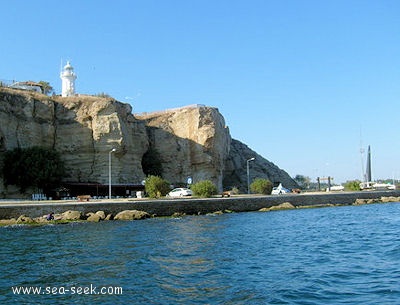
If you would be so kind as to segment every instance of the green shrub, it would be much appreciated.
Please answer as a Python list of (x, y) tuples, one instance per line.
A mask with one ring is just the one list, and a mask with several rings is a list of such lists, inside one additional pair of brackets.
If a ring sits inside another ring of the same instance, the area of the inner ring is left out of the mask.
[(216, 194), (217, 192), (217, 187), (209, 180), (203, 180), (196, 183), (191, 186), (191, 190), (193, 191), (194, 195), (201, 197), (211, 197), (211, 196)]
[(39, 81), (40, 86), (41, 84), (42, 92), (43, 94), (48, 95), (51, 93), (55, 92), (54, 91), (53, 87), (51, 86), (49, 82), (43, 81)]
[(146, 178), (145, 183), (145, 190), (149, 197), (154, 198), (159, 198), (166, 195), (169, 192), (170, 188), (169, 182), (165, 180), (158, 176), (155, 176), (151, 175)]
[(347, 181), (344, 186), (345, 188), (345, 190), (354, 191), (360, 191), (360, 181), (356, 180), (352, 180), (354, 181)]
[(271, 194), (272, 188), (273, 187), (272, 182), (267, 179), (260, 178), (256, 178), (250, 185), (250, 189), (252, 193), (263, 194), (267, 195), (270, 194)]

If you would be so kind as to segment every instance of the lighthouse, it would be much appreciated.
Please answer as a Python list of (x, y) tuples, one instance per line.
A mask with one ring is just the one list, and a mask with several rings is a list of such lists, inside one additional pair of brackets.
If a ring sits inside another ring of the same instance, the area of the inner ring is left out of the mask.
[(75, 80), (77, 77), (75, 73), (73, 72), (73, 68), (68, 60), (67, 63), (64, 67), (60, 74), (60, 77), (62, 81), (62, 97), (74, 96), (75, 92)]

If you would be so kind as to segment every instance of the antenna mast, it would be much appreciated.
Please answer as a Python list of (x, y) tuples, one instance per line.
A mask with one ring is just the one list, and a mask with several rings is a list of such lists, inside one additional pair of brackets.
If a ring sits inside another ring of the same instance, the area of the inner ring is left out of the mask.
[(365, 151), (362, 145), (362, 138), (361, 127), (360, 129), (360, 148), (361, 160), (362, 176), (362, 180), (363, 182), (367, 182), (366, 179), (366, 175), (364, 169), (364, 157), (363, 155)]

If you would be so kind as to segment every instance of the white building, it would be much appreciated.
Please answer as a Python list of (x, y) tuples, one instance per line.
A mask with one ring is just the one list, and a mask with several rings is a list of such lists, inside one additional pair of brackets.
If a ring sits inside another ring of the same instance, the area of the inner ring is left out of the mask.
[(75, 95), (75, 80), (77, 77), (75, 73), (73, 72), (73, 68), (68, 60), (67, 63), (64, 67), (60, 74), (60, 77), (62, 81), (62, 97), (72, 96)]

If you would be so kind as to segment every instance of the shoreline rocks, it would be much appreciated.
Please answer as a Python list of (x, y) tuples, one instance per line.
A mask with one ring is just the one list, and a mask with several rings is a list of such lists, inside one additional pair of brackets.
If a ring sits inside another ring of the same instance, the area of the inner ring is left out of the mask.
[[(82, 219), (82, 213), (79, 211), (75, 211), (69, 210), (61, 214), (61, 219), (58, 220), (66, 220), (71, 221), (78, 220)], [(57, 219), (56, 217), (53, 218)]]
[(399, 197), (393, 196), (383, 196), (377, 199), (370, 198), (362, 199), (356, 199), (353, 205), (361, 205), (368, 204), (381, 203), (400, 202), (400, 195)]
[(34, 225), (57, 224), (63, 224), (71, 222), (77, 222), (81, 221), (94, 222), (106, 221), (115, 220), (136, 220), (145, 219), (151, 217), (147, 212), (135, 210), (126, 210), (119, 213), (114, 217), (111, 213), (106, 215), (105, 211), (90, 212), (85, 215), (82, 214), (82, 212), (74, 210), (68, 210), (60, 214), (54, 214), (50, 220), (49, 215), (44, 215), (40, 217), (32, 218), (26, 215), (22, 215), (17, 218), (4, 219), (0, 219), (0, 226), (19, 225)]
[(114, 220), (138, 220), (148, 218), (150, 218), (150, 214), (147, 213), (147, 212), (135, 210), (124, 210), (126, 211), (119, 212), (114, 218)]
[[(22, 206), (7, 207), (5, 208), (14, 213), (8, 213), (10, 218), (6, 218), (5, 214), (0, 221), (0, 226), (19, 225), (30, 225), (63, 224), (71, 222), (97, 222), (113, 220), (135, 220), (144, 219), (152, 217), (169, 217), (178, 218), (187, 215), (216, 215), (235, 212), (256, 211), (266, 212), (293, 209), (315, 208), (341, 206), (355, 206), (367, 204), (377, 203), (400, 202), (399, 192), (383, 192), (370, 194), (360, 193), (358, 197), (353, 194), (344, 195), (340, 194), (328, 195), (305, 196), (297, 195), (282, 197), (253, 197), (240, 199), (242, 198), (216, 199), (212, 199), (206, 202), (194, 199), (190, 202), (187, 200), (177, 201), (176, 204), (170, 205), (171, 201), (160, 202), (159, 200), (152, 202), (128, 204), (119, 205), (95, 204), (88, 210), (88, 203), (81, 206), (72, 205), (68, 208), (62, 204), (53, 207), (53, 211), (47, 206), (40, 207), (33, 205)], [(50, 214), (39, 216), (38, 210)]]
[(296, 207), (292, 204), (289, 202), (284, 202), (280, 204), (279, 205), (273, 206), (267, 208), (267, 207), (259, 209), (260, 213), (261, 212), (275, 211), (280, 210), (295, 209)]

